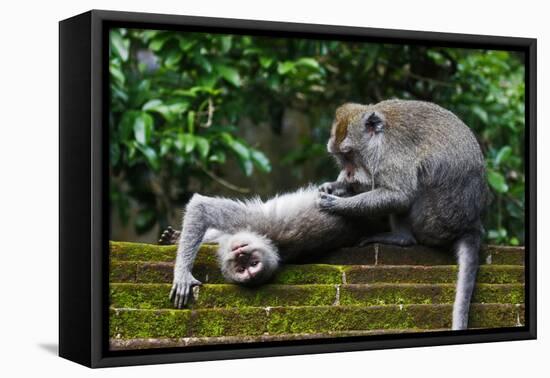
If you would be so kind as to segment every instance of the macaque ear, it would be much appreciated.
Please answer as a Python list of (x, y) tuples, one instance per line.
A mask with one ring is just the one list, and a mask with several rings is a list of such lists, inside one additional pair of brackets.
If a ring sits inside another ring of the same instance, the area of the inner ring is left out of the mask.
[(373, 112), (365, 118), (365, 129), (367, 132), (371, 132), (378, 133), (383, 131), (385, 126), (385, 122), (383, 117), (380, 113), (376, 112)]

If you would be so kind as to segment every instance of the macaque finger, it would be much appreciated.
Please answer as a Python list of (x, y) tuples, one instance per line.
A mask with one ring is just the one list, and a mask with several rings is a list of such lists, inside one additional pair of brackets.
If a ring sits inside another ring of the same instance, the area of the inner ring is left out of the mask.
[(186, 306), (188, 302), (188, 300), (190, 289), (190, 285), (186, 284), (185, 287), (183, 295), (183, 306)]
[(169, 294), (169, 300), (172, 301), (174, 300), (174, 298), (176, 291), (176, 286), (172, 286), (172, 287)]
[(179, 285), (177, 293), (177, 303), (176, 307), (178, 308), (182, 308), (183, 304), (183, 289), (181, 285)]
[(185, 297), (183, 293), (180, 293), (178, 296), (178, 306), (176, 306), (180, 309), (183, 308), (184, 304), (184, 299)]

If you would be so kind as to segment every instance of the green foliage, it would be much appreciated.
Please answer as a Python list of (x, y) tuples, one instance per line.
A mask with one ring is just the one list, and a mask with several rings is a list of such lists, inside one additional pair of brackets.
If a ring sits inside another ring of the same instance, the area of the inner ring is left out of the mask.
[[(111, 32), (110, 71), (111, 75), (110, 156), (112, 184), (111, 189), (111, 200), (121, 219), (128, 221), (129, 197), (141, 206), (133, 224), (139, 233), (147, 231), (159, 221), (164, 226), (175, 202), (184, 202), (190, 195), (188, 186), (191, 179), (195, 178), (202, 182), (217, 178), (218, 166), (225, 164), (228, 154), (234, 158), (248, 177), (255, 171), (271, 172), (270, 160), (260, 151), (234, 135), (240, 116), (238, 88), (243, 84), (239, 71), (248, 69), (233, 56), (227, 55), (233, 44), (232, 37), (219, 37), (204, 35), (200, 37), (169, 32), (116, 29)], [(251, 41), (238, 41), (233, 48), (243, 50)]]
[(464, 56), (458, 63), (457, 81), (462, 83), (451, 99), (455, 109), (480, 138), (485, 150), (488, 172), (488, 182), (494, 193), (494, 199), (488, 215), (488, 237), (492, 242), (516, 245), (522, 243), (524, 239), (525, 176), (524, 163), (525, 113), (524, 99), (525, 93), (524, 67), (522, 61), (512, 58), (508, 52), (493, 51)]
[[(110, 37), (111, 108), (110, 123), (111, 202), (121, 220), (133, 219), (136, 231), (145, 232), (158, 223), (164, 227), (171, 213), (187, 201), (192, 192), (216, 183), (237, 192), (245, 192), (247, 188), (228, 182), (223, 178), (233, 163), (240, 167), (243, 179), (281, 168), (302, 181), (320, 182), (335, 178), (335, 169), (325, 148), (335, 108), (345, 102), (371, 103), (392, 97), (432, 101), (455, 112), (478, 136), (487, 160), (488, 180), (494, 196), (486, 221), (488, 240), (493, 243), (522, 244), (524, 239), (524, 143), (525, 127), (523, 58), (521, 54), (495, 51), (301, 39), (290, 39), (145, 30), (112, 29)], [(300, 136), (300, 143), (284, 155), (276, 168), (264, 152), (266, 146), (244, 137), (239, 127), (245, 119), (253, 124), (268, 123), (275, 135), (280, 134), (283, 115), (286, 109), (295, 109), (307, 115), (312, 130)], [(137, 216), (130, 215), (131, 202), (139, 205)], [(285, 186), (276, 183), (273, 192)], [(307, 166), (314, 174), (305, 174)]]

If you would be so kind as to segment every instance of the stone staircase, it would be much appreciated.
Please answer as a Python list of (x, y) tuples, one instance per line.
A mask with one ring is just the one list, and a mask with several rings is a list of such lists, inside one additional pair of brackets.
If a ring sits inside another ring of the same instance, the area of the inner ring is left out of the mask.
[[(216, 264), (215, 245), (202, 245), (192, 274), (204, 284), (194, 289), (194, 300), (187, 309), (175, 310), (167, 297), (171, 286), (176, 247), (122, 242), (110, 242), (110, 345), (112, 350), (120, 350), (197, 345), (304, 339), (443, 330), (450, 328), (457, 270), (452, 254), (419, 246), (404, 248), (382, 245), (373, 245), (362, 248), (346, 248), (310, 261), (285, 266), (270, 283), (255, 289), (246, 288), (225, 283)], [(470, 328), (514, 327), (524, 325), (524, 247), (487, 246), (482, 251), (480, 269), (470, 314)]]

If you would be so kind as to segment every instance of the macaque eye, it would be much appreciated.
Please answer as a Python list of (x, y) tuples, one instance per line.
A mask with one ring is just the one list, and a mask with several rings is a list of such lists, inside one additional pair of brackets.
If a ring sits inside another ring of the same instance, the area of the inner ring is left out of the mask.
[(235, 270), (239, 273), (243, 273), (245, 270), (243, 267), (239, 267)]
[(258, 261), (253, 261), (255, 262), (251, 262), (250, 265), (251, 266), (253, 267), (257, 265), (258, 263)]

